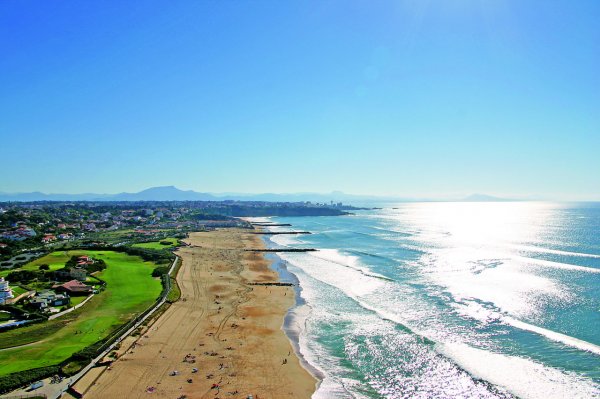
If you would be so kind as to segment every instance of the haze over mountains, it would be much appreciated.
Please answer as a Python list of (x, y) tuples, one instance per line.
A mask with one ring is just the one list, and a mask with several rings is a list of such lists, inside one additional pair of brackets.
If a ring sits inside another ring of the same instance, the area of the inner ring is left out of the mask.
[[(269, 193), (257, 194), (223, 193), (218, 194), (197, 192), (192, 190), (182, 190), (172, 186), (163, 186), (150, 188), (135, 193), (101, 194), (93, 193), (71, 194), (48, 194), (40, 192), (18, 193), (6, 193), (0, 192), (0, 201), (5, 202), (60, 201), (218, 201), (231, 200), (246, 201), (299, 202), (303, 201), (324, 202), (378, 202), (409, 201), (428, 201), (432, 199), (420, 198), (409, 198), (355, 195), (334, 191), (330, 193), (287, 193), (283, 194)], [(510, 201), (512, 200), (481, 194), (474, 194), (464, 198), (455, 200), (484, 202), (489, 201)]]
[(204, 193), (191, 190), (182, 190), (172, 186), (153, 187), (136, 193), (100, 194), (94, 193), (72, 194), (48, 194), (40, 192), (20, 193), (0, 193), (0, 201), (216, 201), (231, 200), (254, 201), (287, 201), (291, 202), (304, 201), (321, 201), (376, 200), (383, 200), (379, 197), (350, 195), (339, 192), (333, 192), (328, 194), (310, 193), (274, 194), (275, 193), (253, 194), (225, 193), (220, 194)]

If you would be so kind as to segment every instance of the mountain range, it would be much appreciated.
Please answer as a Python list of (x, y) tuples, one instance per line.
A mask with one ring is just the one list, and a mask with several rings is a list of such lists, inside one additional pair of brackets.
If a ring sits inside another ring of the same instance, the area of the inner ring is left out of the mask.
[[(353, 202), (357, 203), (372, 202), (416, 201), (425, 199), (411, 199), (395, 197), (382, 197), (347, 194), (339, 191), (334, 191), (330, 193), (296, 193), (278, 194), (274, 193), (252, 194), (228, 193), (217, 194), (198, 192), (191, 190), (182, 190), (172, 186), (162, 186), (149, 188), (136, 193), (100, 194), (93, 193), (73, 194), (48, 194), (40, 192), (18, 193), (0, 193), (0, 202), (66, 201), (222, 201), (226, 200), (280, 202), (300, 202), (304, 201), (323, 202)], [(480, 194), (474, 194), (461, 200), (464, 201), (509, 201), (511, 200)]]

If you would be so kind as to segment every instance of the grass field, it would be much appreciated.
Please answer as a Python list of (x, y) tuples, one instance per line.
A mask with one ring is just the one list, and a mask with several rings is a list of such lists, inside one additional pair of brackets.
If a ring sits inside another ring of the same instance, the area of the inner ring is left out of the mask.
[(156, 264), (145, 262), (140, 258), (112, 251), (78, 251), (52, 253), (31, 263), (41, 264), (46, 263), (50, 265), (66, 262), (72, 255), (85, 255), (104, 260), (108, 267), (97, 276), (108, 282), (106, 290), (93, 298), (83, 307), (60, 318), (51, 321), (9, 331), (0, 334), (0, 347), (31, 344), (20, 348), (0, 350), (0, 375), (28, 369), (52, 365), (59, 363), (78, 351), (109, 335), (115, 328), (151, 305), (160, 293), (162, 288), (159, 280), (151, 277), (151, 273)]
[[(159, 241), (155, 241), (144, 243), (133, 244), (132, 246), (134, 247), (141, 248), (158, 250), (172, 248), (178, 245), (178, 240), (175, 238), (166, 238)], [(164, 245), (159, 242), (161, 241), (167, 241), (171, 243), (170, 245)]]
[(83, 301), (88, 298), (84, 296), (80, 296), (76, 297), (72, 297), (70, 301), (71, 306), (75, 306), (83, 302)]
[[(43, 264), (49, 264), (49, 270), (53, 271), (64, 267), (65, 263), (71, 258), (67, 255), (67, 251), (57, 251), (37, 259), (26, 264), (21, 267), (14, 270), (30, 270), (35, 271), (39, 270), (39, 266)], [(9, 274), (12, 270), (4, 270), (0, 273), (0, 277), (4, 277)]]
[(17, 297), (27, 291), (19, 286), (13, 285), (11, 285), (11, 287), (14, 297)]

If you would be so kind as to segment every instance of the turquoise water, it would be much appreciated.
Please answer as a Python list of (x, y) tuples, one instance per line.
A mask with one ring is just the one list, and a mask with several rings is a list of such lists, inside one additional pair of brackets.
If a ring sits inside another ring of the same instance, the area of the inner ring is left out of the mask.
[(486, 398), (509, 397), (536, 398), (600, 398), (600, 204), (520, 203), (417, 203), (390, 205), (380, 210), (360, 211), (351, 216), (331, 217), (272, 218), (273, 221), (291, 223), (294, 229), (311, 231), (313, 235), (271, 236), (273, 246), (318, 248), (318, 252), (281, 254), (282, 262), (300, 285), (300, 303), (291, 314), (301, 353), (308, 364), (321, 375), (322, 382), (315, 398)]

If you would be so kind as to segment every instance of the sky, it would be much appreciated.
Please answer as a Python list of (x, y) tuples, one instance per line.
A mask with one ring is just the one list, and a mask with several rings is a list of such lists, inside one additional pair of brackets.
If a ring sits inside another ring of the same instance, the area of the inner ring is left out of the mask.
[(413, 0), (409, 1), (100, 1), (0, 1), (0, 192), (97, 193), (135, 192), (153, 186), (169, 185), (205, 192), (329, 192), (335, 190), (358, 194), (440, 198), (480, 193), (503, 196), (600, 201), (600, 1)]

